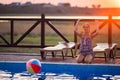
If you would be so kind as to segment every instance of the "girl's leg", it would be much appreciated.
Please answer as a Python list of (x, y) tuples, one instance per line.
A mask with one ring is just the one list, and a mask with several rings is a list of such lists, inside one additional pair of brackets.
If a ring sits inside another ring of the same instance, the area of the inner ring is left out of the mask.
[(84, 61), (87, 63), (91, 63), (93, 59), (93, 55), (91, 54), (88, 55), (87, 54)]
[(83, 62), (84, 56), (82, 54), (78, 54), (77, 58), (76, 59), (77, 63), (79, 63)]

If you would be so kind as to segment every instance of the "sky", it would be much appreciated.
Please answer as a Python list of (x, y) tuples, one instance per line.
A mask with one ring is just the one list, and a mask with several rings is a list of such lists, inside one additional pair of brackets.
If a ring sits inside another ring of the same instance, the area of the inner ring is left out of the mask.
[(24, 3), (29, 1), (33, 3), (50, 3), (56, 5), (61, 2), (64, 3), (70, 3), (72, 7), (73, 6), (86, 7), (86, 6), (91, 7), (92, 4), (99, 5), (97, 4), (101, 4), (101, 7), (120, 7), (120, 0), (0, 0), (0, 3), (7, 4), (9, 4), (13, 2), (19, 2)]

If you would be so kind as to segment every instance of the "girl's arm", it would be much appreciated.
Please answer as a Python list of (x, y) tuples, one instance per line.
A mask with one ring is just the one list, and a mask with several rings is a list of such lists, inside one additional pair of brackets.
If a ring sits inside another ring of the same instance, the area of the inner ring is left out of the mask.
[(92, 38), (96, 36), (97, 34), (98, 36), (99, 30), (99, 24), (98, 20), (95, 20), (96, 30), (96, 32), (92, 34)]
[(82, 31), (81, 34), (78, 30), (78, 25), (80, 20), (77, 20), (77, 21), (74, 27), (74, 30), (77, 35), (81, 37), (82, 35)]

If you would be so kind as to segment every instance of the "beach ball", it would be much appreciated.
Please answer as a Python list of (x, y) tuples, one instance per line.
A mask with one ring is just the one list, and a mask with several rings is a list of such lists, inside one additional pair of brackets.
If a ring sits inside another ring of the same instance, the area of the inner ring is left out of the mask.
[(37, 59), (29, 59), (31, 60), (27, 61), (26, 66), (27, 71), (32, 74), (36, 74), (40, 72), (41, 70), (41, 64), (39, 60)]

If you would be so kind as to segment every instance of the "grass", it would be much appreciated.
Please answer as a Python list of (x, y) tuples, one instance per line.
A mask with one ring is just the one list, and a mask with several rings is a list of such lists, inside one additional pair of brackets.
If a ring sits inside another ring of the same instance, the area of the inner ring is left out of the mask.
[[(9, 48), (4, 47), (0, 47), (0, 52), (10, 52), (25, 53), (39, 53), (39, 48), (15, 48), (7, 47)], [(33, 36), (27, 36), (24, 40), (19, 43), (22, 44), (30, 44), (39, 45), (40, 43), (40, 38), (39, 37), (35, 35), (36, 36), (31, 35)], [(46, 38), (46, 45), (55, 45), (60, 41), (64, 41), (58, 36), (46, 36), (45, 40)], [(99, 35), (93, 39), (93, 46), (97, 45), (96, 44), (96, 43), (101, 42), (106, 42), (107, 40), (107, 38), (103, 37), (106, 35), (101, 34)], [(69, 36), (66, 37), (71, 41), (73, 41), (73, 37)], [(15, 36), (15, 40), (20, 36), (18, 35), (19, 36)], [(102, 56), (104, 55), (98, 54), (96, 55), (98, 56)], [(5, 37), (8, 38), (9, 38), (7, 34)], [(1, 39), (0, 42), (1, 43), (2, 43)], [(116, 55), (120, 55), (119, 53)]]

